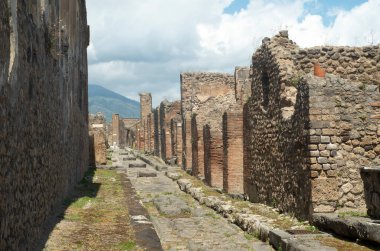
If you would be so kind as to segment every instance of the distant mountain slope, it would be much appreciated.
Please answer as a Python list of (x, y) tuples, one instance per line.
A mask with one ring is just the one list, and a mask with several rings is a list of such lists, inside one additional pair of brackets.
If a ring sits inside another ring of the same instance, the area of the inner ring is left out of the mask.
[(102, 112), (106, 115), (107, 122), (111, 122), (112, 118), (112, 114), (118, 113), (122, 118), (138, 118), (140, 115), (140, 106), (139, 102), (132, 100), (114, 92), (101, 86), (97, 85), (89, 85), (89, 112), (92, 113)]

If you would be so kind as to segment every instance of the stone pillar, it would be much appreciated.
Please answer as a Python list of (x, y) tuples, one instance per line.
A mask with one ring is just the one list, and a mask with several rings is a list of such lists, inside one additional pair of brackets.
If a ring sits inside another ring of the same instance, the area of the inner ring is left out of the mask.
[(239, 111), (229, 111), (224, 114), (223, 119), (223, 189), (227, 192), (233, 194), (244, 194), (243, 187), (243, 114), (241, 110)]
[(153, 114), (154, 118), (154, 153), (156, 156), (160, 156), (160, 124), (159, 109), (157, 109), (159, 108), (155, 109)]
[(191, 126), (192, 136), (192, 141), (191, 139), (192, 145), (192, 175), (199, 177), (204, 177), (204, 148), (203, 133), (203, 129), (201, 125), (198, 125), (197, 120), (195, 115), (193, 115), (191, 122), (192, 122)]
[(189, 112), (186, 112), (186, 114), (184, 114), (182, 131), (183, 133), (182, 140), (183, 138), (183, 157), (182, 161), (183, 165), (182, 166), (184, 170), (188, 170), (191, 169), (192, 165), (192, 154), (191, 135), (191, 116)]
[(235, 67), (235, 75), (234, 73), (235, 81), (235, 93), (236, 103), (239, 105), (244, 105), (247, 101), (248, 99), (251, 95), (251, 84), (252, 80), (250, 77), (250, 68), (248, 67)]
[(182, 153), (183, 155), (182, 146), (182, 125), (181, 123), (177, 123), (176, 136), (176, 146), (177, 160), (177, 164), (180, 165), (182, 164)]
[(166, 141), (165, 146), (165, 152), (166, 150), (165, 155), (167, 160), (172, 158), (172, 148), (171, 135), (170, 128), (166, 127), (165, 130), (165, 143)]
[(219, 188), (223, 188), (223, 144), (222, 133), (215, 130), (211, 130), (209, 125), (205, 125), (203, 129), (204, 139), (204, 152), (205, 174), (205, 178), (206, 182), (211, 186)]
[(113, 114), (112, 117), (112, 145), (115, 146), (119, 147), (120, 143), (120, 119), (119, 114)]

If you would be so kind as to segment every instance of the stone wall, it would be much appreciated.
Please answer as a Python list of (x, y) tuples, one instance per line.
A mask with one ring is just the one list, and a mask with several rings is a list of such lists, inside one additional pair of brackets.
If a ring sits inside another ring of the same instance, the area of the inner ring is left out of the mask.
[(312, 185), (313, 207), (315, 212), (332, 212), (338, 209), (350, 210), (355, 209), (364, 211), (366, 207), (363, 190), (363, 182), (360, 175), (360, 168), (364, 166), (373, 166), (380, 165), (379, 149), (380, 141), (377, 132), (379, 128), (379, 112), (374, 105), (378, 104), (380, 100), (379, 90), (378, 86), (370, 83), (352, 82), (329, 74), (326, 78), (318, 78), (308, 81), (309, 87), (309, 118), (310, 122), (309, 141), (310, 158)]
[(87, 58), (86, 51), (89, 41), (89, 30), (86, 19), (85, 0), (45, 1), (12, 1), (0, 0), (0, 150), (0, 250), (33, 250), (41, 235), (42, 229), (49, 217), (62, 202), (74, 185), (81, 180), (88, 167), (88, 119), (87, 86)]
[[(379, 165), (379, 155), (376, 151), (379, 143), (378, 126), (379, 112), (374, 106), (379, 99), (378, 78), (374, 69), (378, 68), (379, 58), (375, 53), (379, 46), (359, 48), (328, 47), (301, 49), (287, 38), (287, 32), (282, 32), (271, 39), (265, 38), (262, 45), (252, 57), (252, 96), (244, 108), (244, 189), (252, 201), (266, 203), (301, 217), (306, 217), (314, 212), (333, 212), (337, 210), (363, 210), (365, 206), (363, 191), (363, 183), (360, 177), (359, 168), (364, 165)], [(315, 64), (321, 65), (322, 69), (337, 75), (328, 75), (325, 79), (305, 74), (313, 71)], [(340, 66), (345, 71), (337, 70)]]

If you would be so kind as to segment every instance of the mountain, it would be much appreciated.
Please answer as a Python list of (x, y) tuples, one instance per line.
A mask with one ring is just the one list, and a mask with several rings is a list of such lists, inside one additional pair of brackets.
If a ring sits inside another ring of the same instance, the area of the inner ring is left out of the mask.
[(93, 114), (100, 112), (104, 113), (108, 122), (112, 122), (112, 114), (119, 114), (123, 118), (139, 118), (140, 114), (140, 106), (139, 102), (132, 100), (114, 92), (101, 86), (97, 85), (89, 85), (89, 94), (88, 92), (89, 100), (89, 112)]

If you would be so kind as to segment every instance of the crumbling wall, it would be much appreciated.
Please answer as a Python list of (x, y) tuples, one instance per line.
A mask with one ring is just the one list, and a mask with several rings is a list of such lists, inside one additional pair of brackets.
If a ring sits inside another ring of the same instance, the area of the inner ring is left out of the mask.
[[(360, 177), (359, 168), (363, 165), (373, 166), (379, 164), (378, 147), (379, 142), (378, 127), (379, 111), (375, 108), (378, 101), (378, 77), (374, 69), (379, 67), (378, 46), (359, 48), (328, 47), (301, 49), (287, 37), (287, 32), (282, 32), (271, 39), (265, 38), (262, 45), (252, 57), (252, 96), (244, 108), (244, 190), (252, 201), (265, 203), (277, 207), (281, 210), (291, 212), (301, 217), (305, 217), (314, 212), (333, 212), (337, 210), (361, 210), (364, 206), (363, 183)], [(304, 74), (313, 71), (315, 64), (319, 64), (328, 72), (335, 73), (322, 78)], [(339, 66), (345, 70), (338, 70)]]
[(42, 229), (49, 217), (68, 194), (71, 189), (83, 176), (88, 167), (88, 148), (87, 56), (86, 51), (89, 41), (89, 30), (86, 19), (85, 0), (47, 1), (12, 1), (0, 0), (0, 175), (0, 250), (20, 250), (33, 249), (41, 236)]
[(248, 100), (251, 95), (251, 85), (252, 81), (251, 76), (251, 69), (248, 67), (235, 67), (235, 72), (234, 76), (235, 80), (235, 104), (231, 104), (227, 111), (223, 116), (223, 190), (229, 193), (236, 194), (244, 194), (243, 183), (243, 157), (244, 159), (243, 151), (243, 106)]
[[(280, 79), (283, 75), (279, 57), (286, 54), (286, 50), (277, 53), (280, 49), (276, 42), (286, 40), (283, 36), (279, 35), (271, 41), (265, 39), (262, 46), (255, 53), (252, 58), (252, 95), (244, 108), (244, 151), (246, 155), (244, 159), (244, 191), (249, 197), (250, 201), (264, 203), (278, 208), (282, 211), (290, 212), (302, 217), (308, 217), (311, 196), (310, 173), (306, 159), (308, 155), (307, 143), (308, 109), (308, 91), (306, 83), (302, 82), (290, 87), (296, 88), (297, 100), (292, 100), (292, 116), (284, 120), (281, 101), (285, 98), (281, 96), (287, 82)], [(288, 70), (292, 69), (290, 64)]]
[(240, 106), (241, 107), (246, 103), (251, 95), (251, 71), (250, 67), (235, 67), (234, 77), (235, 81), (235, 94), (236, 104)]
[(187, 132), (182, 139), (187, 139), (191, 145), (187, 146), (185, 140), (184, 149), (191, 148), (191, 156), (185, 151), (186, 158), (191, 159), (191, 168), (194, 175), (203, 177), (205, 173), (204, 168), (204, 152), (203, 127), (207, 124), (210, 126), (212, 131), (222, 131), (222, 118), (223, 114), (231, 105), (235, 104), (235, 88), (234, 77), (228, 74), (214, 73), (183, 73), (181, 76), (181, 92), (182, 112), (187, 112), (189, 117), (188, 124), (183, 119), (183, 131)]

